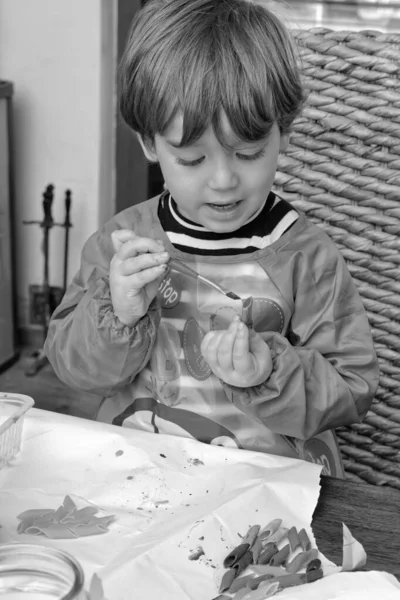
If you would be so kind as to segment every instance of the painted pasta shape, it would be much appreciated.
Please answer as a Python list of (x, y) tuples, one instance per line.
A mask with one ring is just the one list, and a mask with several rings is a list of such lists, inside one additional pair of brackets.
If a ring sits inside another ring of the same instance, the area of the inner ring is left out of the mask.
[(224, 574), (221, 581), (219, 591), (220, 594), (229, 589), (232, 583), (236, 576), (236, 574), (235, 570), (231, 568), (227, 571)]
[(306, 570), (307, 573), (320, 569), (322, 564), (320, 559), (316, 558), (307, 563)]
[(286, 527), (281, 526), (272, 535), (268, 538), (268, 542), (272, 542), (277, 544), (277, 545), (287, 536), (289, 529)]
[(243, 600), (244, 597), (249, 594), (249, 589), (245, 587), (242, 588), (236, 592), (237, 593), (233, 596), (233, 600)]
[(246, 587), (247, 583), (249, 580), (254, 578), (254, 576), (252, 575), (244, 575), (246, 576), (239, 577), (232, 582), (232, 584), (229, 589), (229, 593), (235, 593), (241, 589)]
[(294, 526), (289, 529), (288, 534), (288, 538), (290, 546), (291, 552), (293, 552), (300, 546), (300, 542), (298, 534), (296, 527), (295, 528)]
[(270, 537), (277, 532), (277, 531), (280, 527), (282, 523), (282, 519), (274, 519), (260, 532), (259, 537), (261, 541), (270, 541)]
[(311, 583), (320, 579), (323, 577), (323, 571), (320, 567), (320, 569), (316, 569), (307, 573), (303, 574), (305, 579), (305, 583)]
[(283, 565), (288, 558), (290, 554), (290, 545), (286, 544), (283, 548), (278, 551), (271, 559), (270, 561), (270, 565), (276, 567)]
[(322, 568), (308, 573), (301, 573), (289, 574), (282, 576), (276, 577), (271, 583), (275, 582), (275, 581), (279, 583), (279, 589), (285, 589), (289, 587), (293, 587), (298, 585), (302, 585), (307, 583), (311, 583), (323, 577), (323, 573)]
[(287, 565), (286, 569), (289, 574), (293, 574), (296, 573), (302, 569), (307, 566), (310, 561), (315, 559), (318, 555), (318, 549), (313, 549), (305, 552), (301, 552), (295, 556), (291, 562)]
[(298, 535), (300, 542), (301, 547), (303, 551), (307, 551), (311, 549), (311, 542), (309, 538), (307, 533), (303, 527), (299, 532)]
[(242, 600), (265, 600), (265, 599), (275, 595), (275, 593), (279, 591), (279, 582), (266, 582), (261, 584), (257, 590), (251, 591), (246, 595), (244, 596)]
[(242, 544), (249, 544), (250, 548), (251, 548), (255, 541), (257, 537), (260, 530), (260, 525), (253, 525), (248, 531), (242, 541)]
[(285, 569), (282, 567), (278, 566), (278, 567), (267, 565), (262, 565), (258, 564), (252, 567), (252, 569), (253, 573), (258, 576), (270, 574), (276, 577), (281, 575), (285, 575), (287, 573)]
[(244, 555), (242, 555), (236, 563), (232, 566), (232, 570), (234, 570), (236, 576), (240, 574), (243, 571), (252, 563), (253, 557), (252, 553), (251, 551), (247, 551)]
[(270, 574), (266, 574), (258, 577), (251, 577), (248, 581), (247, 580), (246, 587), (252, 590), (254, 590), (258, 588), (260, 584), (264, 582), (269, 580), (274, 579), (274, 576)]
[(278, 548), (276, 544), (272, 543), (267, 543), (260, 555), (258, 561), (259, 564), (269, 564), (270, 561), (274, 555), (278, 552)]
[(226, 557), (223, 562), (223, 566), (226, 568), (230, 568), (231, 567), (240, 559), (243, 554), (249, 550), (250, 546), (248, 543), (242, 543), (234, 548)]
[(253, 557), (253, 564), (257, 564), (258, 561), (262, 550), (263, 548), (261, 540), (257, 538), (254, 543), (251, 549), (251, 550)]

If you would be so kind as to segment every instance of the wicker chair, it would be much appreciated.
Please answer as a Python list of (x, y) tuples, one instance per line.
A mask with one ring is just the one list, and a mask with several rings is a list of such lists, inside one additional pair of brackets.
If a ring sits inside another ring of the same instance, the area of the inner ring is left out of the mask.
[(379, 485), (389, 485), (400, 489), (400, 34), (385, 34), (375, 31), (351, 32), (314, 28), (295, 32), (303, 64), (305, 84), (310, 93), (302, 115), (295, 122), (290, 147), (280, 160), (275, 187), (276, 191), (306, 213), (311, 220), (326, 230), (342, 251), (368, 313), (381, 368), (380, 385), (371, 408), (363, 423), (338, 429), (337, 434), (347, 478)]

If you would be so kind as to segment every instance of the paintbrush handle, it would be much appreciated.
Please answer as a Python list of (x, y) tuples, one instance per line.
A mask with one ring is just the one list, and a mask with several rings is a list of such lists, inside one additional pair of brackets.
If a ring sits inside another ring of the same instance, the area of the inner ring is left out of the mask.
[(175, 270), (181, 273), (189, 276), (196, 279), (199, 277), (198, 273), (183, 263), (176, 259), (171, 259), (168, 264), (172, 270)]

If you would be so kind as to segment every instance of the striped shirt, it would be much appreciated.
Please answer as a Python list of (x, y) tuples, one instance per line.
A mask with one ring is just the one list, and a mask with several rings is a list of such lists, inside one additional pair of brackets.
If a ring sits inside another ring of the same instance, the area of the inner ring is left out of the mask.
[(223, 233), (215, 233), (202, 226), (191, 221), (180, 214), (176, 203), (168, 192), (161, 195), (158, 210), (158, 216), (161, 224), (172, 245), (179, 250), (191, 254), (219, 256), (228, 255), (248, 254), (267, 247), (279, 239), (293, 224), (299, 216), (289, 203), (270, 192), (266, 201), (250, 219), (236, 231)]

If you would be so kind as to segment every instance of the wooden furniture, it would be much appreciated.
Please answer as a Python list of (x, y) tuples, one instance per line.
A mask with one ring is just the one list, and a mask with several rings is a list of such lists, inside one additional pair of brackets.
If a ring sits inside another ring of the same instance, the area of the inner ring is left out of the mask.
[(309, 94), (302, 115), (295, 121), (290, 146), (280, 160), (274, 189), (300, 209), (315, 223), (326, 230), (342, 251), (368, 313), (381, 370), (380, 385), (371, 408), (363, 423), (337, 430), (346, 473), (350, 479), (400, 488), (400, 174), (400, 34), (384, 34), (377, 31), (333, 31), (323, 28), (295, 32), (303, 68), (304, 82)]
[(12, 222), (12, 207), (11, 147), (11, 129), (10, 125), (11, 115), (11, 101), (13, 90), (11, 82), (0, 81), (0, 371), (9, 366), (17, 357), (15, 342), (15, 269), (13, 265)]
[(386, 571), (392, 573), (400, 580), (400, 564), (398, 558), (400, 551), (400, 491), (384, 486), (375, 486), (322, 476), (321, 481), (321, 491), (317, 507), (313, 516), (312, 527), (319, 549), (328, 558), (337, 564), (342, 564), (342, 521), (348, 526), (353, 536), (363, 545), (367, 555), (366, 569)]

